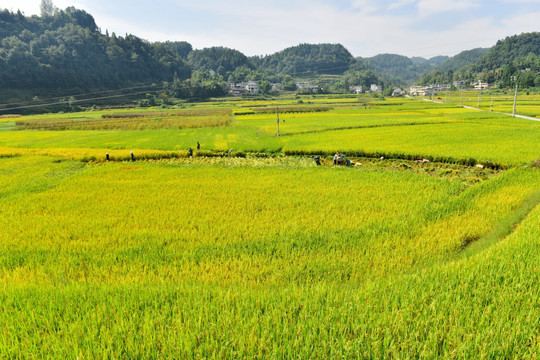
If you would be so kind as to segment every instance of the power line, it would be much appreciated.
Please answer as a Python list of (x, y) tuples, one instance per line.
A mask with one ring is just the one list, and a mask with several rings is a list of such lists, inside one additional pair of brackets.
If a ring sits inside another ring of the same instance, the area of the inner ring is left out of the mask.
[[(151, 92), (155, 92), (163, 90), (158, 88), (158, 90), (146, 91), (124, 94), (92, 98), (76, 100), (70, 101), (70, 103), (77, 103), (90, 101), (108, 99), (124, 97), (136, 95), (145, 94)], [(7, 111), (14, 110), (31, 108), (63, 104), (67, 102), (63, 101), (58, 101), (51, 103), (34, 105), (30, 105), (8, 108), (0, 109), (0, 111)]]
[[(41, 102), (48, 101), (59, 100), (71, 97), (75, 97), (75, 96), (79, 97), (99, 94), (103, 94), (120, 91), (137, 89), (146, 87), (154, 85), (141, 85), (139, 86), (131, 87), (115, 89), (111, 90), (106, 90), (95, 92), (88, 93), (67, 95), (35, 100)], [(0, 104), (0, 107), (5, 106), (17, 105), (35, 102), (34, 100), (29, 100), (27, 101), (18, 102), (12, 103)], [(36, 106), (42, 106), (41, 104)], [(90, 100), (92, 99), (87, 99)]]

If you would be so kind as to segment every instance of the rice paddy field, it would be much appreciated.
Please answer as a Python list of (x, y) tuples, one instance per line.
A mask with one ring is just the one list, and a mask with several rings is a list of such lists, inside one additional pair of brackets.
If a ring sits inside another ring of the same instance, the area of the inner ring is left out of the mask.
[[(540, 348), (540, 123), (485, 111), (409, 99), (345, 98), (276, 99), (265, 101), (233, 100), (196, 104), (189, 109), (156, 109), (0, 118), (0, 358), (64, 358), (71, 359), (122, 358), (176, 359), (221, 358), (302, 359), (353, 358), (538, 359)], [(352, 167), (332, 166), (332, 154), (337, 151), (348, 152)], [(279, 111), (280, 137), (273, 107)], [(313, 155), (321, 156), (322, 166), (315, 165)]]
[[(464, 91), (462, 95), (460, 91), (444, 92), (438, 95), (435, 100), (443, 102), (447, 104), (468, 106), (482, 109), (488, 111), (507, 113), (513, 113), (514, 95), (516, 94), (511, 90), (495, 92), (489, 91)], [(539, 118), (540, 120), (540, 95), (536, 94), (528, 94), (521, 91), (516, 98), (516, 114)]]

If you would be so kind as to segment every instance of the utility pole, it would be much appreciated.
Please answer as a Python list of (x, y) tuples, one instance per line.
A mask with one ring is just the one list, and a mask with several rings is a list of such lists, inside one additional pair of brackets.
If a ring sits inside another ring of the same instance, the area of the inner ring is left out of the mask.
[(517, 95), (518, 85), (516, 81), (515, 96), (514, 95), (513, 111), (512, 116), (515, 117), (516, 109)]
[(277, 137), (279, 137), (279, 121), (280, 123), (279, 116), (279, 108), (277, 104), (276, 106), (276, 115), (277, 131)]
[(493, 95), (492, 93), (491, 100), (491, 104), (490, 111), (493, 112)]
[(479, 90), (478, 95), (477, 109), (478, 108), (480, 108), (481, 96), (481, 90)]
[(463, 87), (461, 90), (460, 106), (461, 109), (463, 106)]

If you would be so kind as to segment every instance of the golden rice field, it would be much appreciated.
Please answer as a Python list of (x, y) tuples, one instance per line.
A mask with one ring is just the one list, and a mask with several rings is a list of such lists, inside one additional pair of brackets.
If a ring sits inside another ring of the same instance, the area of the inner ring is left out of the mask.
[(65, 118), (44, 117), (40, 119), (23, 120), (15, 121), (16, 130), (50, 130), (54, 131), (71, 130), (127, 130), (160, 129), (204, 128), (209, 127), (226, 126), (230, 124), (231, 118), (231, 111), (226, 109), (207, 109), (203, 110), (199, 110), (166, 112), (129, 112), (102, 114), (100, 118), (93, 117)]
[[(0, 130), (5, 129), (0, 138), (0, 148), (40, 149), (63, 148), (78, 152), (78, 148), (95, 149), (94, 158), (104, 157), (106, 149), (129, 151), (159, 150), (164, 151), (185, 151), (199, 142), (204, 150), (226, 152), (232, 149), (236, 151), (279, 154), (284, 152), (295, 154), (320, 152), (329, 155), (336, 151), (345, 151), (350, 154), (408, 158), (428, 158), (439, 161), (468, 163), (489, 161), (504, 166), (525, 165), (537, 159), (540, 151), (540, 123), (489, 112), (465, 109), (449, 104), (439, 104), (404, 99), (376, 100), (366, 104), (365, 99), (358, 97), (354, 103), (347, 97), (347, 105), (330, 102), (332, 109), (324, 112), (280, 114), (280, 137), (276, 137), (277, 129), (276, 116), (272, 114), (258, 114), (235, 116), (229, 126), (174, 129), (115, 130), (11, 131), (15, 129), (15, 121), (0, 123)], [(28, 122), (56, 121), (53, 115), (42, 115), (16, 120)], [(77, 118), (92, 117), (92, 112), (69, 115), (61, 114), (58, 119), (75, 122)], [(235, 108), (237, 104), (231, 101), (229, 111)], [(195, 104), (194, 109), (200, 109), (203, 105)], [(228, 103), (224, 102), (219, 108), (224, 109)], [(102, 117), (107, 114), (97, 112), (97, 116)], [(268, 105), (253, 102), (259, 107)], [(316, 106), (324, 106), (319, 101)], [(213, 108), (219, 107), (212, 103)]]
[[(111, 358), (188, 359), (256, 358), (261, 359), (397, 358), (456, 359), (537, 359), (540, 353), (540, 155), (540, 123), (443, 104), (403, 99), (379, 100), (310, 98), (299, 104), (291, 100), (249, 101), (245, 99), (193, 105), (193, 109), (164, 110), (200, 113), (198, 128), (135, 129), (135, 121), (158, 116), (159, 109), (34, 116), (2, 119), (0, 123), (0, 358), (57, 358), (80, 359)], [(129, 112), (133, 122), (128, 129), (32, 129), (32, 124), (72, 122), (85, 116), (120, 124)], [(255, 109), (276, 105), (292, 111), (280, 113), (280, 137), (272, 131), (276, 125), (274, 114), (259, 114)], [(352, 167), (332, 167), (332, 153), (338, 150), (350, 153)], [(204, 120), (213, 111), (229, 115), (226, 126), (205, 125)], [(310, 108), (308, 102), (325, 111), (293, 112), (298, 106)], [(321, 154), (322, 166), (317, 166), (311, 156)], [(28, 128), (17, 128), (16, 121), (30, 124)], [(196, 149), (189, 158), (187, 147)], [(497, 168), (486, 160), (504, 165)]]
[[(485, 91), (464, 91), (462, 96), (460, 91), (444, 92), (437, 96), (435, 100), (450, 104), (457, 106), (461, 104), (467, 106), (478, 108), (488, 111), (507, 113), (513, 113), (514, 95), (514, 91), (507, 91), (504, 93), (497, 93)], [(534, 117), (540, 119), (540, 95), (536, 94), (528, 95), (520, 91), (516, 99), (516, 114)]]

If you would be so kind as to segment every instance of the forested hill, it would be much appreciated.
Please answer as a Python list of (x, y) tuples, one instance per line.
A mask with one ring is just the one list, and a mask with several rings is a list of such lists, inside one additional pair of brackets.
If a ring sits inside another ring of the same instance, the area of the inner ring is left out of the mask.
[(194, 69), (212, 71), (216, 72), (221, 75), (224, 75), (228, 73), (233, 72), (239, 67), (246, 66), (252, 70), (253, 66), (245, 55), (239, 51), (222, 47), (212, 47), (199, 50), (194, 50), (189, 53), (188, 57), (188, 62), (192, 67)]
[(39, 16), (26, 17), (19, 12), (13, 13), (7, 10), (0, 11), (0, 86), (5, 88), (22, 89), (31, 87), (56, 89), (63, 88), (81, 88), (118, 87), (126, 84), (172, 80), (175, 75), (179, 78), (190, 77), (190, 68), (174, 49), (173, 44), (150, 43), (132, 35), (119, 37), (114, 34), (101, 34), (92, 16), (84, 11), (70, 7), (49, 16)]
[(355, 59), (347, 49), (339, 44), (303, 44), (285, 49), (272, 55), (247, 57), (239, 51), (222, 47), (214, 47), (196, 50), (186, 41), (151, 43), (132, 35), (118, 36), (114, 33), (101, 33), (92, 16), (84, 11), (70, 7), (64, 10), (56, 9), (47, 15), (26, 17), (20, 11), (16, 13), (6, 10), (0, 11), (0, 87), (6, 92), (13, 92), (17, 89), (49, 91), (86, 91), (96, 89), (112, 89), (141, 84), (160, 84), (165, 82), (175, 96), (193, 98), (225, 95), (226, 91), (225, 83), (252, 80), (264, 82), (263, 91), (270, 89), (269, 84), (279, 82), (286, 83), (284, 88), (294, 89), (295, 81), (304, 78), (314, 79), (322, 75), (338, 75), (342, 77), (325, 79), (324, 87), (330, 91), (348, 91), (348, 84), (369, 86), (371, 82), (379, 83), (377, 76), (366, 68), (362, 61)]
[(454, 79), (454, 75), (457, 71), (463, 73), (485, 55), (490, 50), (485, 48), (479, 48), (475, 49), (464, 51), (447, 60), (428, 73), (421, 76), (417, 83), (425, 85), (432, 84), (452, 83)]
[(439, 65), (436, 69), (440, 71), (446, 72), (450, 71), (454, 72), (466, 66), (474, 64), (486, 54), (490, 50), (487, 48), (477, 48), (475, 49), (463, 51)]
[(476, 49), (460, 53), (439, 67), (435, 71), (420, 79), (418, 83), (423, 84), (449, 82), (453, 80), (460, 80), (470, 83), (479, 80), (485, 81), (492, 85), (497, 85), (504, 88), (513, 87), (516, 83), (521, 88), (540, 87), (540, 32), (534, 32), (511, 36), (499, 41), (491, 49)]
[(355, 60), (351, 53), (341, 44), (320, 44), (316, 45), (310, 44), (300, 44), (300, 45), (288, 48), (274, 54), (259, 58), (252, 58), (258, 68), (263, 69), (264, 71), (278, 74), (301, 75), (334, 74), (342, 74), (350, 68), (355, 62)]
[(501, 86), (506, 87), (513, 86), (515, 76), (520, 87), (540, 87), (540, 31), (511, 36), (497, 42), (495, 46), (472, 67), (472, 73), (485, 79), (490, 82), (498, 82)]
[(437, 65), (448, 57), (436, 57), (432, 59), (414, 58), (409, 58), (401, 55), (391, 54), (381, 54), (370, 58), (365, 58), (364, 60), (367, 66), (380, 76), (388, 83), (403, 85), (409, 85), (418, 79), (421, 75), (429, 72)]
[(532, 55), (536, 57), (540, 56), (540, 32), (534, 32), (530, 33), (525, 33), (508, 37), (503, 40), (499, 40), (494, 47), (492, 47), (484, 57), (482, 57), (474, 67), (474, 70), (479, 71), (489, 71), (497, 69), (516, 61), (516, 60), (525, 59), (527, 56)]

